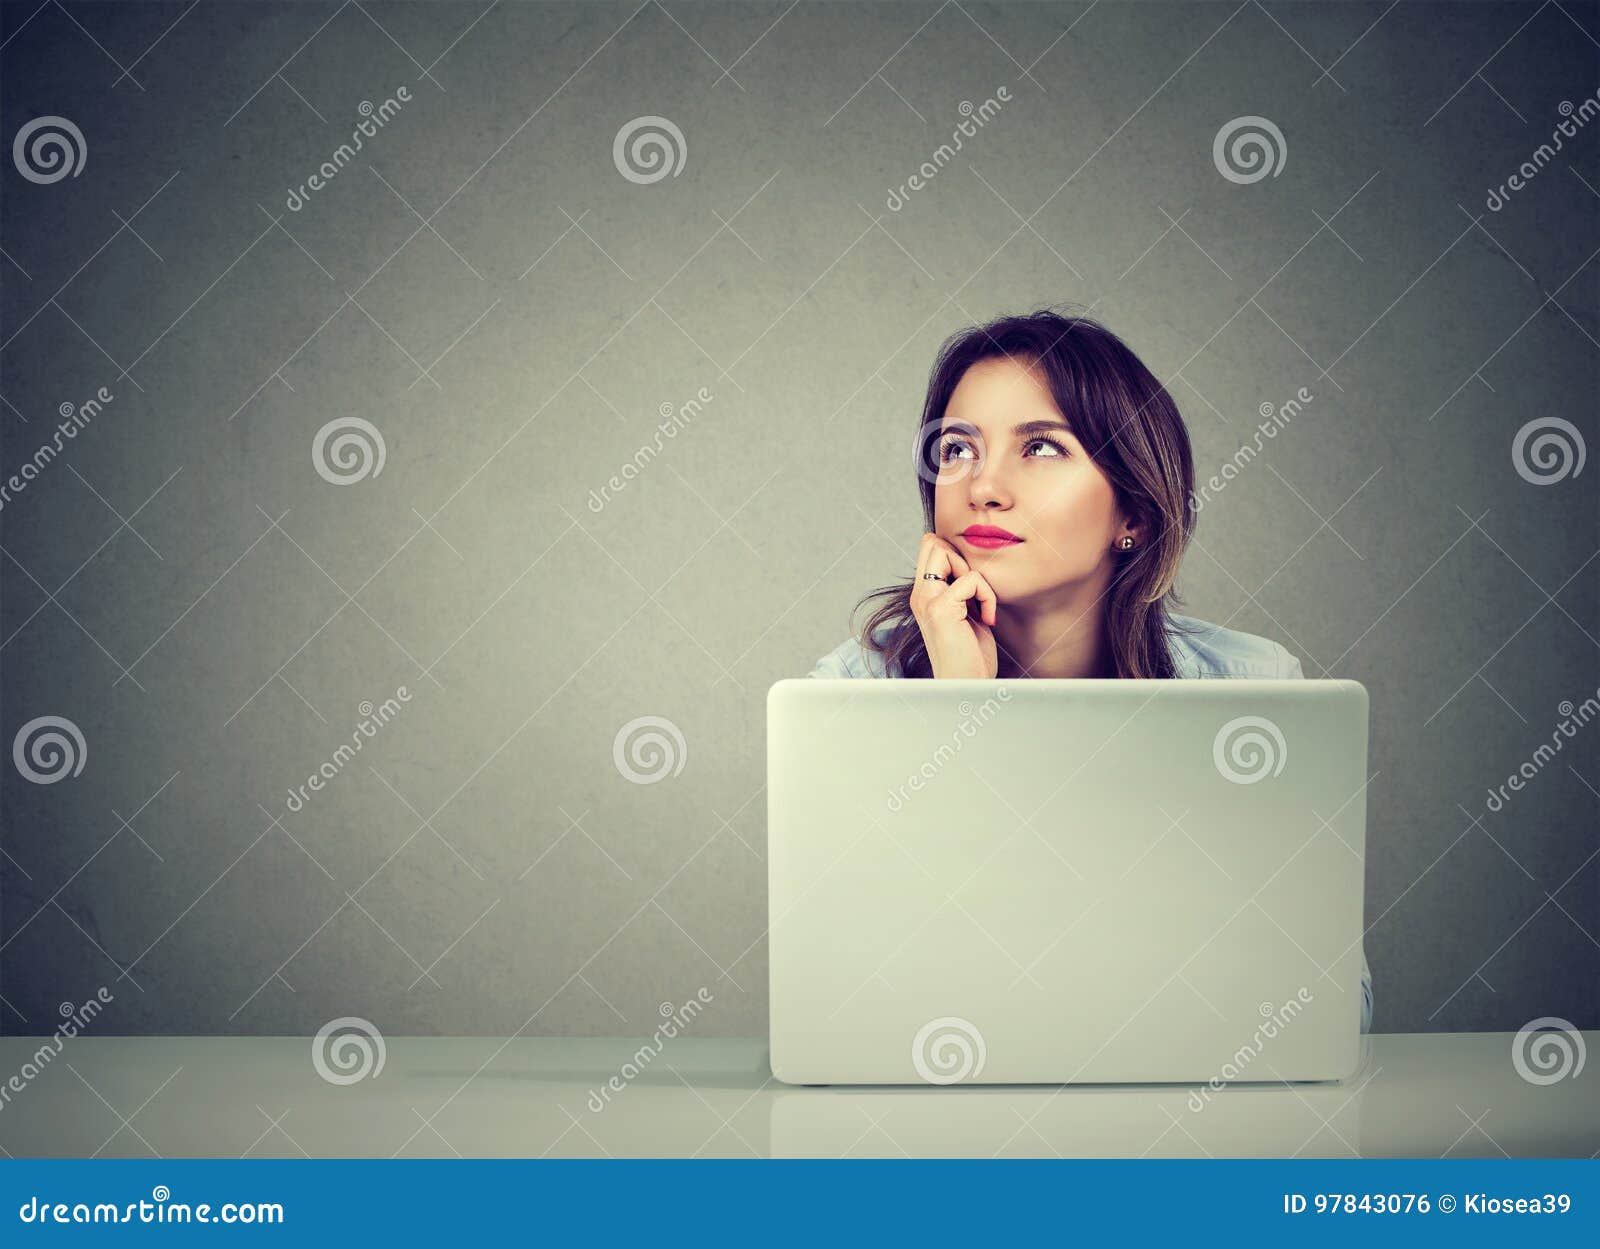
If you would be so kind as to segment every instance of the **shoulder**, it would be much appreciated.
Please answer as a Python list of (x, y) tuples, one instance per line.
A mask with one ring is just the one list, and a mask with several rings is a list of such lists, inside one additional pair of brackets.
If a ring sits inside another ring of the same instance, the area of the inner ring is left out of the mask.
[(1168, 613), (1168, 639), (1180, 676), (1204, 678), (1302, 678), (1301, 661), (1280, 644), (1267, 638), (1186, 616)]
[[(851, 636), (818, 660), (809, 676), (824, 678), (884, 678), (887, 674), (884, 656), (880, 652), (864, 647), (858, 636)], [(880, 625), (873, 637), (881, 641), (886, 638), (890, 630), (888, 625)]]

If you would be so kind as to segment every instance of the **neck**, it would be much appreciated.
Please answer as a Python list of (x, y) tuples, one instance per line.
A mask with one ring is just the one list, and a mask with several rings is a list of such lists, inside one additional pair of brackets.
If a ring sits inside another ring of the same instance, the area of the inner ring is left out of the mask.
[(1090, 678), (1115, 676), (1115, 667), (1106, 633), (1104, 587), (1070, 586), (1045, 603), (1014, 602), (998, 606), (995, 633), (999, 661), (997, 677)]

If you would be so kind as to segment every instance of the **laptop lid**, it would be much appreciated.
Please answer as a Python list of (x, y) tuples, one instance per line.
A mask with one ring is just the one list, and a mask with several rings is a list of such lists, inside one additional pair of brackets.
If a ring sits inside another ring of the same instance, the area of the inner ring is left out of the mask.
[(1368, 705), (1365, 687), (1351, 680), (860, 680), (803, 678), (778, 681), (768, 692), (770, 1042), (773, 1074), (785, 1083), (1057, 1083), (1344, 1079), (1358, 1067)]

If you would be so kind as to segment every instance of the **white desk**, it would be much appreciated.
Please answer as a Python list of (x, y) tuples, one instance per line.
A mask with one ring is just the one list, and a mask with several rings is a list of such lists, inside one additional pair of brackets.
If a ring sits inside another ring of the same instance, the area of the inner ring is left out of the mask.
[[(1600, 1032), (1583, 1034), (1590, 1053), (1581, 1074), (1544, 1087), (1524, 1081), (1512, 1066), (1510, 1033), (1381, 1035), (1372, 1037), (1360, 1076), (1343, 1085), (1237, 1085), (1192, 1111), (1192, 1086), (790, 1088), (771, 1080), (763, 1040), (678, 1037), (595, 1113), (588, 1100), (634, 1056), (638, 1041), (594, 1038), (389, 1038), (382, 1074), (343, 1087), (328, 1083), (313, 1070), (310, 1038), (81, 1037), (72, 1040), (0, 1108), (0, 1146), (12, 1155), (153, 1157), (448, 1156), (1151, 1156), (1453, 1157), (1594, 1156), (1600, 1147)], [(24, 1068), (42, 1038), (0, 1038), (0, 1085)]]

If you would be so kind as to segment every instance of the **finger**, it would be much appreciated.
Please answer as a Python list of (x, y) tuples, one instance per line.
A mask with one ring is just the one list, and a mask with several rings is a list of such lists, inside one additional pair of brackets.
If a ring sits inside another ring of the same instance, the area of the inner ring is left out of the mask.
[(969, 609), (975, 603), (982, 604), (979, 598), (980, 586), (987, 588), (980, 575), (973, 570), (954, 579), (938, 597), (936, 602), (949, 605), (950, 619), (967, 618)]
[(980, 605), (981, 618), (985, 624), (993, 627), (996, 623), (998, 599), (992, 588), (983, 575), (974, 570), (972, 574), (976, 579), (976, 597)]
[(970, 566), (958, 549), (951, 543), (944, 539), (935, 536), (935, 541), (946, 554), (956, 575), (964, 575), (971, 570)]
[[(949, 583), (944, 579), (952, 575), (952, 564), (948, 553), (933, 535), (925, 535), (925, 545), (917, 568), (915, 588), (934, 593), (942, 592)], [(931, 579), (925, 574), (934, 574)]]

